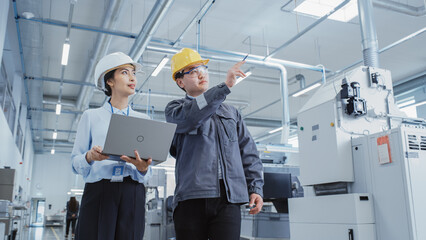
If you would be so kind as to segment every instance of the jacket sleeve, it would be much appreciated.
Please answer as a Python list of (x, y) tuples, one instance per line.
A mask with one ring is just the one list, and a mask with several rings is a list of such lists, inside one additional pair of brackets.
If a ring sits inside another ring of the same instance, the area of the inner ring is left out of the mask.
[(74, 173), (83, 175), (84, 178), (89, 174), (91, 169), (91, 165), (87, 162), (85, 157), (87, 152), (90, 150), (91, 144), (91, 133), (90, 120), (87, 111), (83, 113), (77, 128), (76, 138), (74, 144), (71, 156), (72, 164), (72, 169)]
[(263, 174), (263, 166), (261, 161), (258, 155), (257, 147), (243, 120), (237, 110), (237, 120), (238, 118), (237, 126), (238, 140), (243, 167), (248, 188), (249, 195), (253, 193), (259, 194), (263, 199), (263, 187), (264, 183)]
[(230, 92), (229, 88), (227, 87), (225, 83), (222, 83), (214, 87), (213, 87), (204, 93), (194, 99), (190, 101), (180, 100), (175, 100), (170, 102), (166, 107), (165, 111), (166, 121), (177, 124), (176, 133), (186, 133), (198, 128), (205, 120), (209, 118), (214, 114), (226, 97)]

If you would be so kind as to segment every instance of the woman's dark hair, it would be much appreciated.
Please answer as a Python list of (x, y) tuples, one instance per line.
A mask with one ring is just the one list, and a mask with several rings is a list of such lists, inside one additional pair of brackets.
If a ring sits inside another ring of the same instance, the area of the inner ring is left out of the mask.
[(70, 197), (69, 204), (69, 210), (72, 212), (77, 212), (77, 207), (78, 203), (75, 197)]
[(105, 95), (110, 96), (111, 96), (112, 92), (112, 91), (110, 87), (107, 83), (108, 80), (114, 77), (114, 74), (117, 69), (113, 69), (115, 70), (110, 71), (104, 75), (104, 82), (106, 91), (105, 89), (104, 91)]

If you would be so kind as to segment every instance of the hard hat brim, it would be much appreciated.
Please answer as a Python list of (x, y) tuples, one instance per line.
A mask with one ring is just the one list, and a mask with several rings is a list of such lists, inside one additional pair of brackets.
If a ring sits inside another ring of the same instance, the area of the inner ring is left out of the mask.
[(101, 81), (105, 80), (103, 79), (105, 75), (109, 72), (120, 68), (125, 65), (130, 65), (134, 66), (135, 70), (136, 73), (141, 72), (142, 66), (142, 65), (136, 62), (132, 62), (130, 63), (126, 63), (112, 68), (105, 71), (100, 75), (98, 79), (98, 84), (100, 80)]
[(175, 72), (172, 77), (175, 82), (176, 80), (176, 76), (175, 78), (176, 73), (180, 72), (184, 69), (191, 65), (197, 64), (199, 63), (203, 63), (203, 65), (206, 65), (209, 61), (209, 59), (201, 59), (203, 60), (196, 61), (187, 65), (176, 71)]

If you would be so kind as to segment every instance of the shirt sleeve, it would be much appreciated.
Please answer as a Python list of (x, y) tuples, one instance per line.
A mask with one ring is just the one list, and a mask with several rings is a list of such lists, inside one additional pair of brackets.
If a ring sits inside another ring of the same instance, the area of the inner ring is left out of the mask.
[(91, 133), (90, 119), (87, 110), (82, 115), (82, 116), (78, 125), (76, 136), (71, 156), (72, 164), (72, 169), (74, 173), (79, 174), (85, 177), (89, 175), (93, 162), (90, 164), (87, 162), (85, 157), (87, 152), (90, 150), (92, 140)]
[(257, 147), (243, 120), (237, 110), (238, 118), (237, 128), (238, 134), (238, 138), (241, 156), (249, 194), (255, 193), (260, 195), (263, 199), (263, 187), (264, 183), (263, 174), (263, 166), (261, 161), (258, 155)]
[(176, 100), (172, 101), (166, 106), (165, 113), (167, 122), (175, 123), (177, 124), (176, 133), (184, 133), (189, 132), (199, 127), (205, 120), (209, 118), (214, 114), (226, 97), (230, 92), (229, 88), (227, 87), (225, 83), (222, 83), (214, 87), (197, 97), (189, 101)]

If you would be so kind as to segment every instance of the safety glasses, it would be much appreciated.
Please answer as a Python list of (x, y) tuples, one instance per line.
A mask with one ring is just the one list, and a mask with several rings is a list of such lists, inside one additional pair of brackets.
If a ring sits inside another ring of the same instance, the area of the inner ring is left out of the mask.
[(186, 72), (183, 72), (183, 75), (186, 75), (187, 74), (192, 77), (199, 76), (199, 74), (203, 74), (204, 75), (208, 73), (208, 66), (204, 65), (199, 65), (201, 66), (198, 66)]

